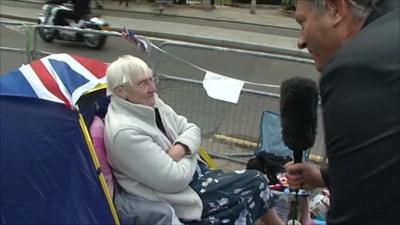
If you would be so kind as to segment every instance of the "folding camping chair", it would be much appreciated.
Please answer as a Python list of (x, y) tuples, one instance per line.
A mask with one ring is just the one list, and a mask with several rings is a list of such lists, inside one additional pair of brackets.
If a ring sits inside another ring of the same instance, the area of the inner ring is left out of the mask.
[[(257, 156), (262, 155), (266, 153), (271, 153), (277, 156), (284, 157), (289, 157), (293, 160), (293, 152), (284, 144), (281, 133), (282, 129), (281, 124), (281, 119), (279, 114), (266, 110), (262, 114), (260, 125), (260, 135), (258, 143), (258, 147), (254, 154)], [(305, 151), (303, 158), (303, 160), (308, 160), (309, 151)]]
[(271, 153), (277, 156), (285, 157), (289, 157), (293, 159), (293, 154), (291, 150), (283, 143), (281, 131), (282, 130), (281, 123), (280, 115), (276, 113), (269, 111), (263, 111), (260, 124), (260, 135), (258, 143), (258, 148), (255, 153), (256, 156), (265, 153)]
[[(109, 193), (114, 200), (114, 202), (119, 202), (119, 207), (116, 207), (121, 224), (126, 225), (141, 224), (145, 223), (162, 224), (166, 223), (174, 225), (179, 225), (181, 224), (179, 220), (176, 216), (172, 207), (165, 203), (156, 202), (133, 198), (132, 196), (127, 196), (123, 197), (119, 196), (114, 197), (114, 190), (118, 187), (112, 173), (112, 169), (107, 160), (107, 156), (104, 144), (104, 121), (96, 114), (90, 127), (90, 132), (92, 137), (93, 145), (95, 151), (100, 165), (100, 169), (104, 176), (107, 184)], [(133, 207), (136, 207), (133, 215), (132, 213)], [(125, 198), (130, 198), (129, 200)]]
[[(106, 95), (106, 88), (104, 84), (84, 94), (79, 100), (78, 104), (85, 121), (91, 125), (88, 125), (92, 140), (92, 145), (96, 153), (97, 159), (100, 165), (100, 169), (105, 179), (110, 196), (113, 198), (115, 202), (119, 202), (117, 209), (119, 218), (122, 224), (169, 224), (176, 225), (181, 224), (179, 220), (176, 216), (172, 207), (165, 203), (150, 201), (129, 196), (122, 197), (118, 196), (114, 197), (114, 191), (118, 189), (118, 186), (112, 174), (112, 169), (107, 160), (107, 155), (104, 143), (104, 124), (103, 120), (106, 113), (109, 102), (109, 99)], [(217, 169), (216, 164), (204, 148), (200, 148), (199, 152), (201, 156), (211, 169)], [(128, 200), (125, 198), (131, 198)]]

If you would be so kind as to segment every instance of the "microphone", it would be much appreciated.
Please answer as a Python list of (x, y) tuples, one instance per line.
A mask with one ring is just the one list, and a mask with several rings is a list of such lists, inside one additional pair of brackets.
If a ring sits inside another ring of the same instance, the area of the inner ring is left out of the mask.
[(312, 147), (315, 141), (317, 118), (318, 93), (317, 86), (313, 80), (301, 77), (293, 77), (282, 82), (280, 92), (280, 109), (283, 141), (286, 146), (293, 151), (294, 163), (298, 163), (302, 161), (303, 153), (306, 150)]

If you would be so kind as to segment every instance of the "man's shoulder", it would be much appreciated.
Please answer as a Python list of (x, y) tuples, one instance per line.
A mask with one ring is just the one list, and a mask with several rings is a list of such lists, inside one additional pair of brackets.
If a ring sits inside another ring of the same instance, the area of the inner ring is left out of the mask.
[(331, 61), (328, 63), (327, 68), (339, 66), (344, 64), (347, 65), (353, 64), (362, 65), (372, 65), (376, 63), (383, 63), (392, 62), (399, 58), (400, 46), (399, 42), (400, 38), (400, 25), (398, 9), (396, 14), (395, 10), (391, 13), (385, 15), (369, 24), (362, 29), (334, 54)]

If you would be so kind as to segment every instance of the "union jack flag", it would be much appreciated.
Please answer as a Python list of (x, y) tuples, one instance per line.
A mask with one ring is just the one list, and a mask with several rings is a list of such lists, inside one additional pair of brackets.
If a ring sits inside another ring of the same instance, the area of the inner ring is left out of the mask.
[(106, 80), (105, 75), (108, 64), (101, 61), (74, 55), (66, 54), (53, 54), (35, 61), (28, 65), (23, 65), (17, 69), (0, 76), (0, 95), (15, 96), (20, 96), (44, 99), (54, 102), (65, 104), (67, 107), (76, 108), (76, 104), (79, 99), (84, 93), (100, 84), (105, 84)]

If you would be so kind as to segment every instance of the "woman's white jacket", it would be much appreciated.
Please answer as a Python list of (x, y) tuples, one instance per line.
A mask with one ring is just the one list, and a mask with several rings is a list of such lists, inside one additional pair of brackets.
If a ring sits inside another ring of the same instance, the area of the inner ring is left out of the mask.
[[(188, 123), (186, 118), (176, 114), (174, 110), (156, 96), (156, 103), (155, 107), (159, 109), (162, 121), (169, 138), (168, 138), (157, 128), (154, 108), (139, 104), (134, 104), (112, 94), (111, 100), (105, 120), (105, 143), (109, 161), (116, 179), (121, 188), (128, 193), (151, 200), (167, 202), (173, 206), (178, 217), (188, 219), (200, 219), (202, 212), (202, 201), (196, 192), (189, 187), (199, 157), (198, 152), (201, 137), (200, 130), (195, 124)], [(166, 153), (177, 141), (185, 145), (190, 149), (191, 154), (176, 162)]]

